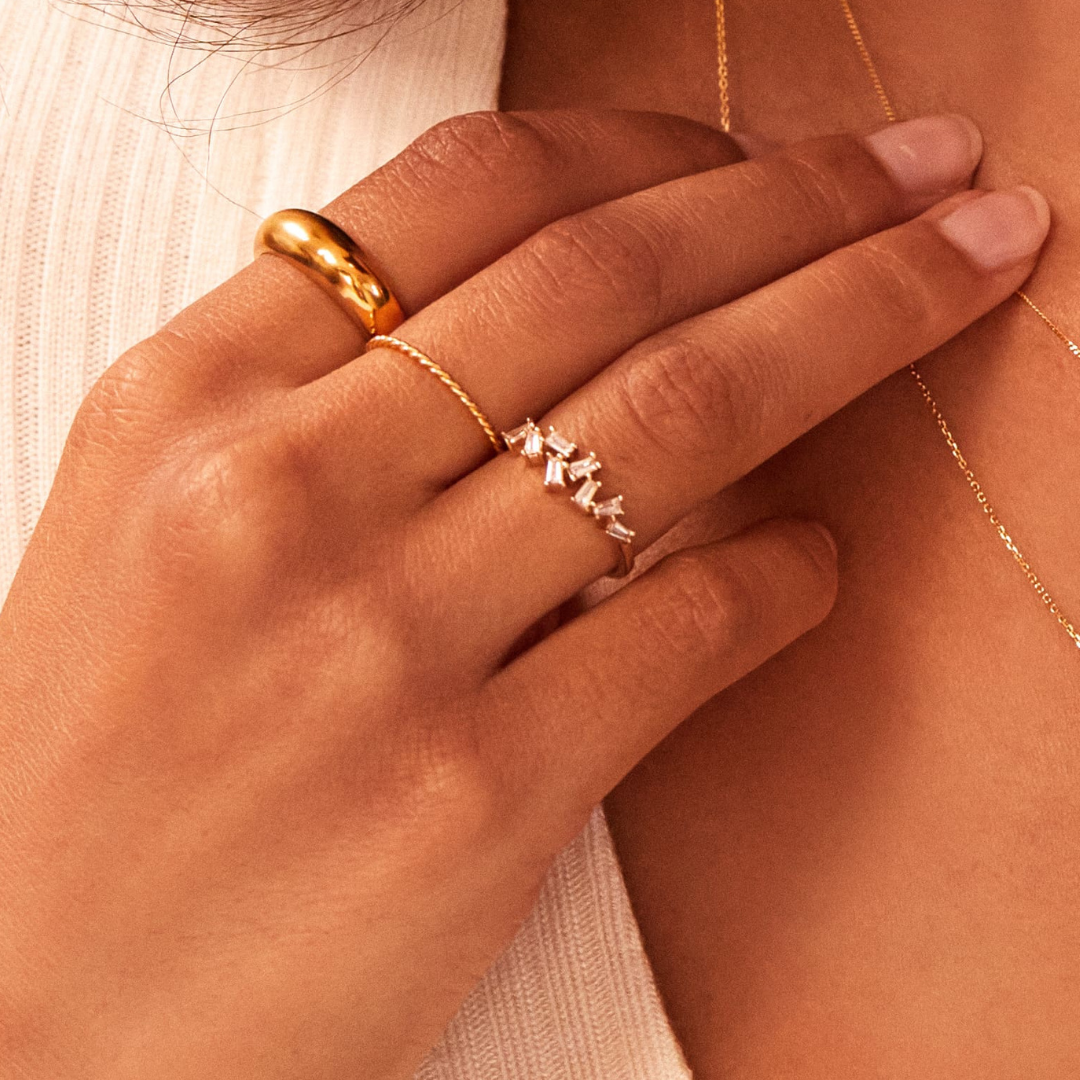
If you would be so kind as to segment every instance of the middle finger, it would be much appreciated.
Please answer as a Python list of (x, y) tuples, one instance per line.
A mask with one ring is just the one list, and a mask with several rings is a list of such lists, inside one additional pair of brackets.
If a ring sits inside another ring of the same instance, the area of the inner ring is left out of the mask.
[[(633, 345), (672, 324), (721, 305), (841, 247), (908, 219), (968, 183), (982, 146), (971, 122), (952, 115), (894, 124), (864, 139), (843, 135), (810, 140), (766, 157), (677, 179), (598, 206), (553, 223), (407, 321), (396, 335), (425, 351), (456, 378), (500, 430), (545, 411)], [(444, 389), (397, 352), (377, 349), (297, 391), (316, 400), (326, 445), (337, 447), (331, 469), (339, 469), (346, 493), (357, 468), (392, 468), (402, 488), (412, 482), (418, 504), (480, 463), (490, 451), (481, 431)], [(357, 417), (372, 418), (372, 438), (356, 439)]]

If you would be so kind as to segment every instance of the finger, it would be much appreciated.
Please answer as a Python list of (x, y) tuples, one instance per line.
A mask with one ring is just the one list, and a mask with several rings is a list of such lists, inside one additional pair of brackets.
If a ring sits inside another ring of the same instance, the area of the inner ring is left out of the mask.
[[(518, 113), (474, 113), (451, 118), (426, 132), (394, 159), (336, 199), (321, 212), (356, 239), (408, 313), (418, 311), (551, 221), (604, 201), (678, 177), (738, 160), (742, 155), (735, 143), (717, 130), (675, 115), (615, 110), (556, 110)], [(150, 345), (167, 353), (165, 367), (171, 375), (200, 387), (265, 380), (292, 385), (312, 379), (358, 355), (365, 338), (336, 301), (284, 258), (262, 257), (172, 319)]]
[(485, 723), (489, 751), (525, 802), (576, 819), (597, 803), (660, 740), (695, 709), (822, 620), (833, 605), (836, 589), (836, 552), (825, 529), (807, 522), (771, 521), (730, 539), (668, 556), (638, 580), (545, 639), (492, 678), (486, 687), (494, 701), (480, 709), (480, 716), (507, 718), (497, 729)]
[[(397, 335), (426, 351), (455, 377), (501, 430), (550, 407), (638, 341), (670, 325), (724, 303), (841, 247), (913, 216), (968, 182), (978, 157), (979, 140), (970, 123), (958, 117), (935, 117), (889, 126), (866, 139), (838, 135), (801, 143), (760, 159), (689, 176), (600, 205), (549, 226), (407, 322)], [(413, 465), (423, 491), (452, 480), (481, 462), (488, 450), (481, 432), (451, 397), (396, 352), (369, 353), (307, 389), (340, 404), (339, 439), (327, 431), (328, 444), (355, 448), (339, 458), (344, 480), (382, 446), (393, 449), (393, 466), (400, 473)], [(356, 443), (356, 416), (379, 416), (379, 439)], [(423, 448), (411, 463), (397, 453), (420, 422), (424, 428)]]
[[(962, 194), (916, 220), (834, 253), (758, 291), (645, 342), (560, 405), (545, 421), (601, 459), (604, 497), (625, 495), (625, 523), (638, 532), (634, 543), (642, 549), (698, 503), (721, 490), (885, 376), (934, 349), (1012, 293), (1029, 273), (1049, 220), (1045, 202), (1027, 188), (1010, 192)], [(564, 493), (545, 494), (540, 476), (517, 455), (505, 454), (460, 481), (418, 518), (417, 528), (430, 544), (442, 537), (442, 576), (454, 592), (464, 628), (474, 609), (490, 621), (504, 620), (510, 637), (613, 566), (612, 541), (576, 511)], [(456, 536), (468, 536), (467, 554), (453, 548)]]

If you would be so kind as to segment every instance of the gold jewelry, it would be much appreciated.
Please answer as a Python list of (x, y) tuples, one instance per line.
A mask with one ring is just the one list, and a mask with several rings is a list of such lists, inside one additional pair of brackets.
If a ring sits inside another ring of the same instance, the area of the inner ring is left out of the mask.
[(724, 7), (724, 0), (715, 0), (716, 12), (716, 29), (718, 72), (718, 87), (720, 107), (720, 127), (723, 132), (729, 133), (731, 129), (730, 114), (729, 80), (726, 29), (726, 21)]
[(550, 427), (547, 435), (530, 419), (517, 428), (498, 437), (483, 413), (460, 385), (440, 366), (420, 350), (401, 339), (387, 335), (376, 335), (365, 344), (362, 354), (381, 347), (393, 349), (411, 358), (436, 377), (462, 402), (484, 431), (497, 453), (507, 450), (518, 450), (530, 465), (544, 465), (544, 488), (549, 491), (568, 490), (571, 484), (581, 483), (570, 499), (578, 509), (593, 516), (611, 537), (619, 542), (620, 564), (608, 576), (623, 577), (633, 569), (634, 557), (631, 543), (636, 533), (618, 520), (624, 513), (621, 494), (596, 503), (595, 498), (603, 483), (594, 477), (602, 465), (593, 453), (574, 459), (578, 447)]
[(390, 333), (404, 322), (404, 315), (393, 293), (370, 268), (367, 257), (347, 233), (328, 219), (312, 212), (298, 209), (285, 209), (270, 215), (259, 225), (254, 242), (254, 255), (275, 254), (290, 259), (340, 301), (348, 313), (368, 335)]
[(549, 426), (547, 435), (530, 419), (520, 426), (502, 435), (508, 450), (518, 450), (529, 464), (544, 467), (544, 488), (550, 492), (568, 491), (571, 484), (580, 484), (571, 495), (571, 501), (581, 511), (594, 517), (608, 535), (619, 542), (620, 562), (607, 576), (619, 578), (627, 575), (633, 568), (634, 558), (632, 543), (635, 532), (618, 520), (623, 514), (623, 497), (619, 495), (595, 502), (603, 482), (594, 476), (602, 467), (594, 452), (575, 459), (578, 447)]
[[(948, 447), (977, 501), (1001, 540), (1048, 611), (1076, 645), (1080, 649), (1080, 632), (1055, 601), (993, 508), (980, 481), (964, 456), (948, 423), (917, 366), (914, 362), (909, 367), (909, 371)], [(856, 19), (849, 0), (838, 0), (844, 19), (877, 98), (888, 123), (896, 122), (898, 117), (885, 89)], [(718, 28), (717, 39), (720, 44), (721, 125), (726, 132), (730, 123), (729, 85), (727, 68), (724, 0), (716, 0)], [(1021, 289), (1014, 294), (1031, 309), (1073, 355), (1080, 357), (1080, 347)]]
[(503, 449), (502, 443), (485, 415), (461, 386), (439, 365), (417, 348), (398, 338), (384, 334), (378, 334), (369, 339), (365, 344), (361, 355), (377, 348), (389, 348), (406, 355), (432, 374), (458, 398), (481, 427), (497, 453)]

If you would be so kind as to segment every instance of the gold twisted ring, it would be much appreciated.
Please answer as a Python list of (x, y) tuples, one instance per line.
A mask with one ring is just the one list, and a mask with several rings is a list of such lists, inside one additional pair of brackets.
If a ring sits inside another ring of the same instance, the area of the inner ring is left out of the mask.
[(547, 491), (569, 490), (571, 485), (581, 483), (571, 495), (571, 500), (578, 509), (592, 516), (619, 545), (620, 563), (608, 576), (624, 577), (632, 570), (634, 562), (632, 543), (635, 533), (618, 519), (624, 514), (621, 495), (594, 501), (603, 483), (595, 475), (602, 467), (594, 452), (574, 458), (577, 446), (550, 427), (547, 435), (530, 419), (519, 427), (499, 437), (484, 414), (459, 383), (425, 353), (401, 339), (387, 335), (376, 335), (365, 344), (363, 353), (382, 347), (391, 348), (412, 359), (436, 377), (462, 402), (483, 430), (497, 453), (506, 450), (519, 450), (530, 464), (544, 466), (544, 486)]
[(603, 483), (595, 475), (602, 467), (594, 452), (574, 458), (578, 447), (550, 426), (547, 435), (530, 419), (517, 428), (498, 436), (481, 410), (455, 379), (421, 350), (398, 338), (387, 335), (377, 335), (364, 344), (363, 354), (380, 347), (391, 348), (412, 359), (436, 377), (461, 401), (484, 431), (496, 452), (517, 450), (531, 465), (544, 465), (544, 488), (549, 491), (570, 490), (572, 484), (581, 484), (571, 494), (571, 501), (580, 510), (592, 516), (619, 545), (620, 559), (618, 566), (608, 576), (623, 577), (630, 573), (634, 564), (632, 541), (636, 533), (619, 520), (624, 513), (623, 496), (619, 495), (595, 501)]
[(623, 514), (623, 496), (619, 495), (595, 501), (603, 483), (595, 475), (602, 467), (594, 452), (574, 458), (578, 450), (576, 445), (549, 426), (547, 435), (529, 418), (525, 423), (502, 436), (509, 450), (516, 450), (532, 465), (544, 467), (544, 488), (552, 492), (569, 491), (571, 484), (580, 484), (571, 494), (571, 501), (581, 511), (592, 516), (619, 545), (620, 563), (607, 577), (625, 577), (633, 569), (634, 557), (632, 542), (636, 533), (619, 520)]
[(313, 212), (297, 209), (284, 209), (270, 215), (259, 225), (254, 242), (254, 255), (273, 254), (285, 256), (299, 266), (340, 301), (347, 312), (368, 335), (388, 334), (403, 323), (404, 315), (398, 302), (391, 291), (371, 269), (365, 254), (346, 232), (329, 220)]
[(502, 443), (487, 418), (474, 401), (449, 373), (419, 349), (400, 339), (386, 334), (379, 334), (368, 340), (362, 351), (362, 355), (372, 350), (380, 347), (393, 349), (412, 359), (432, 374), (458, 398), (481, 427), (497, 453), (503, 449)]

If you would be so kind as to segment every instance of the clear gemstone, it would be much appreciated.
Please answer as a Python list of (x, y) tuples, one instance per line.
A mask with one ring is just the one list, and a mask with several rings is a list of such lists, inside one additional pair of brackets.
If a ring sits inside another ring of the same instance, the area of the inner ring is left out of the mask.
[(544, 439), (541, 430), (535, 426), (527, 432), (523, 445), (522, 453), (531, 463), (538, 464), (544, 459)]
[(568, 474), (571, 480), (577, 481), (585, 477), (590, 476), (601, 468), (600, 462), (596, 458), (595, 453), (591, 452), (588, 456), (569, 463), (568, 470)]
[(503, 432), (502, 436), (508, 448), (512, 450), (517, 448), (519, 444), (523, 443), (530, 430), (535, 427), (531, 420), (527, 420), (524, 424), (508, 432)]
[(597, 504), (593, 508), (593, 513), (599, 518), (614, 518), (623, 514), (624, 512), (622, 505), (623, 496), (619, 495)]
[(592, 500), (601, 487), (601, 482), (588, 478), (571, 497), (576, 505), (587, 512), (592, 510)]
[(576, 445), (565, 438), (557, 432), (551, 427), (545, 441), (548, 447), (555, 453), (564, 458), (568, 458), (572, 456), (576, 449)]
[(547, 458), (544, 484), (546, 488), (566, 488), (566, 463), (563, 459), (549, 455)]
[(636, 533), (618, 521), (613, 521), (606, 527), (605, 531), (608, 535), (623, 543), (630, 543)]

